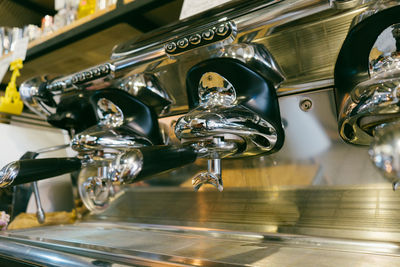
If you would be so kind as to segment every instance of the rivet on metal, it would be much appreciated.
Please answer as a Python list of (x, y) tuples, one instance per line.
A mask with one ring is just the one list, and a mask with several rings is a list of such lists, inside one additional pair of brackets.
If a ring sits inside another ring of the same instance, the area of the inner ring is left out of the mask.
[(301, 110), (306, 112), (310, 110), (311, 110), (312, 106), (312, 101), (309, 99), (304, 99), (300, 101), (300, 105), (299, 105)]

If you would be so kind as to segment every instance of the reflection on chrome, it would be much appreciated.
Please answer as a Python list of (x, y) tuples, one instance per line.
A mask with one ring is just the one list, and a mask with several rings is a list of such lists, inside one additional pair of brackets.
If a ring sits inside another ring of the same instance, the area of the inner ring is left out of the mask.
[[(400, 178), (400, 129), (399, 125), (400, 119), (400, 35), (400, 23), (390, 25), (378, 35), (370, 52), (368, 58), (369, 79), (363, 81), (355, 85), (341, 100), (339, 111), (339, 128), (340, 134), (344, 140), (356, 144), (366, 145), (370, 144), (370, 148), (369, 153), (373, 162), (386, 178), (390, 179), (393, 183), (393, 188), (396, 189)], [(374, 14), (387, 8), (393, 6), (394, 1), (378, 1), (376, 5), (369, 9), (370, 15)]]
[(117, 127), (122, 125), (124, 120), (124, 117), (122, 112), (120, 108), (111, 101), (110, 100), (105, 98), (102, 98), (98, 100), (97, 105), (97, 114), (100, 121), (99, 124), (101, 125), (105, 125), (109, 127)]
[(14, 181), (18, 174), (19, 170), (19, 166), (18, 162), (12, 162), (4, 166), (0, 171), (0, 187), (5, 187), (9, 185)]
[(370, 3), (371, 4), (366, 11), (363, 12), (354, 18), (352, 22), (351, 28), (352, 28), (367, 18), (372, 16), (377, 13), (381, 11), (397, 5), (398, 5), (398, 1), (396, 0), (352, 0), (348, 1), (335, 1), (336, 3), (341, 2), (345, 2), (344, 4), (348, 4), (346, 2), (359, 2), (356, 4), (361, 5)]
[(388, 123), (377, 126), (374, 130), (374, 140), (371, 144), (369, 152), (371, 159), (378, 169), (384, 173), (385, 177), (389, 179), (393, 184), (393, 188), (397, 189), (400, 178), (400, 122), (398, 121), (396, 122)]
[(373, 129), (378, 125), (398, 119), (399, 107), (400, 100), (398, 90), (400, 83), (400, 24), (394, 24), (383, 31), (377, 39), (370, 53), (369, 58), (370, 79), (359, 84), (351, 91), (350, 97), (347, 98), (339, 115), (340, 120), (339, 123), (341, 136), (347, 141), (358, 144), (368, 144), (372, 141)]
[(145, 103), (153, 107), (157, 114), (164, 115), (169, 112), (170, 106), (173, 102), (173, 100), (170, 96), (162, 87), (160, 83), (154, 75), (145, 73), (141, 74), (137, 74), (124, 78), (117, 82), (117, 87), (140, 99)]
[[(79, 183), (79, 192), (82, 200), (88, 209), (95, 213), (100, 212), (106, 209), (114, 198), (120, 184), (133, 182), (134, 177), (139, 173), (143, 162), (139, 150), (131, 150), (134, 148), (152, 145), (151, 141), (143, 135), (138, 134), (135, 130), (124, 124), (124, 115), (120, 108), (107, 98), (100, 98), (97, 102), (97, 112), (99, 120), (98, 124), (74, 136), (71, 142), (71, 147), (80, 154), (79, 155), (83, 162), (89, 169), (83, 172), (85, 175), (80, 174)], [(93, 167), (98, 170), (96, 175), (88, 175)]]
[[(203, 172), (196, 175), (192, 180), (192, 184), (194, 188), (195, 191), (198, 191), (202, 185), (206, 184), (210, 184), (217, 188), (219, 192), (223, 191), (223, 184), (221, 174), (222, 176), (221, 169), (221, 161), (220, 157), (215, 159), (209, 159), (208, 162), (208, 168), (207, 172)], [(215, 141), (218, 142), (218, 140)]]
[(236, 157), (251, 156), (267, 152), (273, 149), (277, 143), (278, 135), (274, 127), (267, 121), (262, 118), (255, 112), (241, 105), (236, 93), (234, 86), (223, 76), (215, 72), (206, 72), (201, 76), (198, 87), (199, 106), (195, 108), (179, 119), (175, 126), (175, 134), (180, 139), (183, 144), (191, 145), (201, 157), (208, 158), (208, 171), (200, 173), (193, 178), (192, 183), (196, 192), (204, 184), (210, 184), (215, 186), (219, 191), (223, 190), (220, 161), (224, 157)]

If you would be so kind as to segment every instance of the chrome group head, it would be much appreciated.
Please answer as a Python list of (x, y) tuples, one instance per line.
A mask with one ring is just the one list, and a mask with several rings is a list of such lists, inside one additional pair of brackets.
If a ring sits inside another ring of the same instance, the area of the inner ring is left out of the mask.
[[(400, 116), (400, 22), (398, 1), (378, 1), (363, 13), (354, 19), (352, 27), (339, 55), (335, 72), (339, 127), (339, 133), (344, 140), (350, 143), (361, 145), (370, 145), (369, 153), (373, 162), (384, 175), (396, 184), (400, 178), (400, 151), (397, 147), (400, 140), (399, 129)], [(349, 59), (351, 55), (355, 56)]]

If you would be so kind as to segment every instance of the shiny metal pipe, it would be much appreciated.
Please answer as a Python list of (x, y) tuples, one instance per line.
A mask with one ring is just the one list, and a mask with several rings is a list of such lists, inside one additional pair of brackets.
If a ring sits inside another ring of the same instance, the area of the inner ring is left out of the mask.
[[(76, 255), (68, 253), (56, 251), (49, 249), (16, 242), (14, 241), (1, 239), (3, 240), (0, 243), (0, 254), (5, 255), (15, 263), (25, 263), (44, 266), (67, 266), (71, 267), (92, 266), (99, 266), (99, 262), (107, 263), (107, 262), (98, 260), (94, 258), (81, 256)], [(112, 264), (112, 266), (130, 266), (128, 265)], [(2, 263), (2, 259), (0, 257), (0, 263)]]
[[(295, 20), (305, 17), (327, 10), (331, 8), (329, 1), (323, 0), (309, 0), (305, 1), (288, 0), (284, 1), (271, 1), (246, 11), (247, 14), (242, 14), (240, 10), (218, 20), (233, 20), (237, 27), (238, 32), (245, 32), (261, 26), (273, 25), (270, 30), (271, 30)], [(112, 63), (115, 67), (116, 78), (121, 75), (117, 72), (126, 71), (140, 65), (153, 61), (161, 60), (168, 57), (164, 50), (164, 45), (173, 38), (169, 38), (161, 39), (154, 38), (152, 44), (145, 45), (141, 47), (134, 48), (126, 53), (114, 54), (113, 58), (123, 58)], [(179, 36), (184, 36), (198, 31), (206, 25), (201, 25), (201, 27), (194, 28), (190, 27), (188, 31), (186, 27), (174, 31), (175, 35), (172, 37)], [(208, 21), (213, 20), (208, 17)], [(228, 10), (228, 12), (233, 10)]]

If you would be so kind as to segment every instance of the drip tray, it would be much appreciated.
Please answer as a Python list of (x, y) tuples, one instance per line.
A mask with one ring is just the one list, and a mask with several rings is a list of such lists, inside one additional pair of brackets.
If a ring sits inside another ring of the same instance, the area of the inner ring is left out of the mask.
[(399, 244), (395, 242), (383, 242), (326, 238), (285, 234), (264, 234), (245, 232), (236, 232), (203, 228), (166, 226), (122, 223), (83, 222), (72, 225), (43, 227), (34, 229), (10, 231), (0, 234), (0, 255), (38, 264), (49, 264), (49, 261), (56, 261), (56, 266), (78, 266), (83, 264), (95, 266), (122, 266), (126, 265), (141, 266), (177, 265), (212, 266), (239, 266), (247, 265), (256, 266), (377, 266), (393, 266), (397, 264), (400, 256)]

